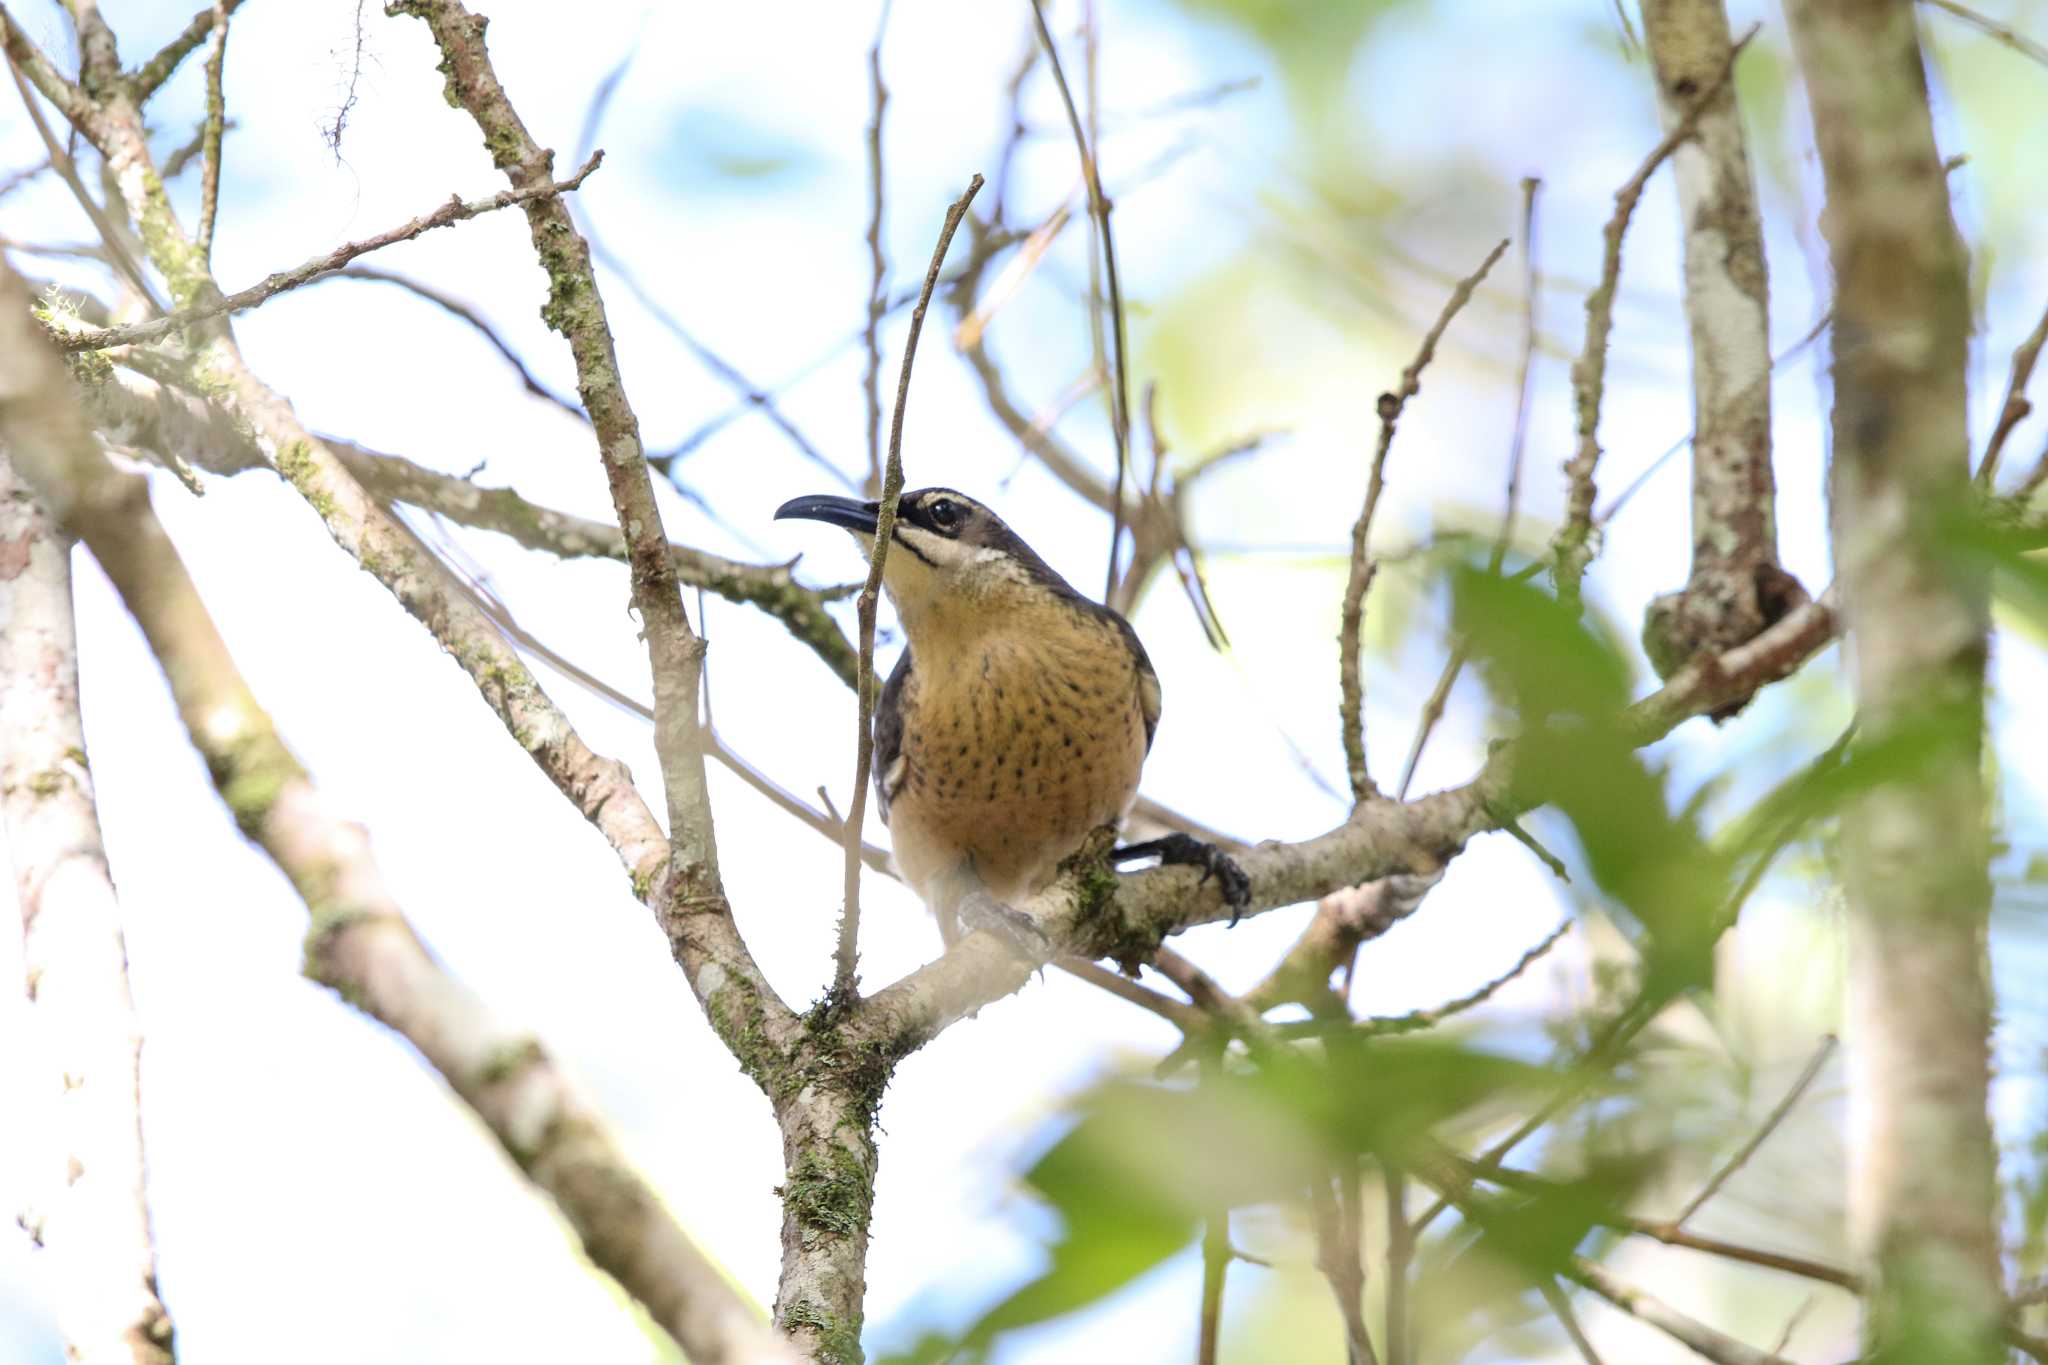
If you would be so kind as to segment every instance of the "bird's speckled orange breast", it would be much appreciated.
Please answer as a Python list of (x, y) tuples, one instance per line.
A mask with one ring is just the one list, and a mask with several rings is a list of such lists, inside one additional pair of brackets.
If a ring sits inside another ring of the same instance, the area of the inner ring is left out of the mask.
[(1059, 864), (1095, 827), (1122, 819), (1135, 795), (1147, 747), (1136, 670), (1128, 650), (1111, 626), (1067, 617), (1042, 632), (1014, 631), (963, 647), (916, 650), (904, 700), (906, 773), (888, 814), (897, 862), (907, 879), (931, 901), (930, 878), (954, 871), (959, 850), (965, 851), (983, 888), (1010, 903), (1051, 882)]

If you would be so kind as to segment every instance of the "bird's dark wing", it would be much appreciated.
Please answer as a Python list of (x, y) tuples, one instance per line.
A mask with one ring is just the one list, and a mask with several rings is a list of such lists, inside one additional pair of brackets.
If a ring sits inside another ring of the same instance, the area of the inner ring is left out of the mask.
[(880, 814), (886, 823), (890, 802), (900, 789), (907, 774), (907, 757), (903, 752), (904, 718), (903, 714), (904, 692), (911, 679), (912, 665), (910, 652), (906, 649), (891, 672), (879, 696), (873, 720), (874, 729), (873, 776)]

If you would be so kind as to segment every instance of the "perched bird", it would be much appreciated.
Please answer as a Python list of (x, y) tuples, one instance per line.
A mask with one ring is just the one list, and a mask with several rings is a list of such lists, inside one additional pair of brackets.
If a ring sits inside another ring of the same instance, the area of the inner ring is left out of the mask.
[[(1132, 807), (1161, 709), (1160, 683), (1134, 630), (1120, 614), (1081, 595), (984, 505), (945, 487), (903, 493), (883, 577), (908, 643), (880, 695), (874, 718), (874, 782), (899, 871), (935, 914), (948, 945), (959, 936), (961, 912), (997, 906), (1006, 911), (1053, 881), (1059, 864), (1098, 826), (1119, 824)], [(1219, 878), (1233, 907), (1246, 904), (1249, 884), (1223, 853), (1184, 834), (1116, 850), (1116, 862), (1147, 855), (1198, 865)], [(846, 528), (871, 550), (881, 504), (819, 494), (792, 499), (775, 517), (811, 519)]]

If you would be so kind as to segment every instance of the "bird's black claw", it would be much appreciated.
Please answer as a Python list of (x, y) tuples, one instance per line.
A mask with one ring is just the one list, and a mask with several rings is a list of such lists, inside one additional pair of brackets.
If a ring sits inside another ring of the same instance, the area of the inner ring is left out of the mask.
[(1234, 926), (1251, 902), (1251, 881), (1232, 857), (1214, 845), (1197, 839), (1182, 831), (1159, 838), (1125, 846), (1109, 854), (1110, 862), (1119, 863), (1155, 855), (1162, 865), (1172, 864), (1199, 867), (1203, 872), (1201, 884), (1216, 878), (1224, 902), (1231, 910), (1230, 925)]

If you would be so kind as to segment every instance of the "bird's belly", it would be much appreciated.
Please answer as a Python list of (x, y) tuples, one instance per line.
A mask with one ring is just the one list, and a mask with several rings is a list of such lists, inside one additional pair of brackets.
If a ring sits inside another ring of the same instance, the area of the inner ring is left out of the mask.
[(934, 875), (949, 874), (968, 864), (982, 886), (999, 900), (1014, 901), (1050, 883), (1060, 862), (1096, 827), (1121, 820), (1135, 797), (1146, 745), (1131, 672), (1075, 687), (1059, 674), (1003, 670), (1000, 661), (967, 678), (927, 678), (916, 735), (906, 737), (907, 772), (889, 812), (897, 862), (912, 884), (923, 889)]

